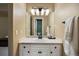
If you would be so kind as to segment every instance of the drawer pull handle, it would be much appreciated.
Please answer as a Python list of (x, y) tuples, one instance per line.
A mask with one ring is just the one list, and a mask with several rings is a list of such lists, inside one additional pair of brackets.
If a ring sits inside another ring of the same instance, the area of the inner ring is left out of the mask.
[(51, 51), (50, 53), (52, 54), (54, 52)]
[(54, 48), (56, 49), (58, 47), (55, 46)]
[(30, 53), (30, 51), (27, 52)]
[(39, 51), (37, 52), (41, 54), (43, 52)]

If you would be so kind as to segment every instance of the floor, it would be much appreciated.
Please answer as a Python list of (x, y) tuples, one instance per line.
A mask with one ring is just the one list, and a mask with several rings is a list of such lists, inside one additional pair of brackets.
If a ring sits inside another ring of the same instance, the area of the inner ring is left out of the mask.
[(0, 47), (0, 56), (8, 56), (8, 47)]

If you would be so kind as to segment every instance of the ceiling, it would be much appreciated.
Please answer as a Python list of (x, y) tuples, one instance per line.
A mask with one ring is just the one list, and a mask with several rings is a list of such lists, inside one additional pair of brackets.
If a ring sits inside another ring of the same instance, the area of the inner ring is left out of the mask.
[(0, 17), (7, 17), (8, 15), (8, 3), (0, 3)]

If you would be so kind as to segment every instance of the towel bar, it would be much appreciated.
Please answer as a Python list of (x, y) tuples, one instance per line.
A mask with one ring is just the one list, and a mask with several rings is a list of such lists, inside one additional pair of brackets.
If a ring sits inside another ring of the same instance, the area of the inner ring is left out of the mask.
[(65, 21), (61, 22), (64, 24), (65, 24)]

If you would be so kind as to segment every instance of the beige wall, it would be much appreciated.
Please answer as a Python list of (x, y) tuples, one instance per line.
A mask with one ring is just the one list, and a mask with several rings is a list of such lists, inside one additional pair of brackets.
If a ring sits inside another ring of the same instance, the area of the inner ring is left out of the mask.
[(55, 21), (54, 17), (55, 13), (54, 15), (55, 12), (51, 12), (49, 15), (48, 23), (51, 27), (50, 30), (50, 32), (54, 38), (55, 33), (54, 29), (55, 31), (55, 24), (53, 23), (55, 23), (54, 19)]
[(8, 4), (8, 52), (9, 56), (12, 56), (13, 54), (13, 4)]
[[(10, 45), (9, 44), (10, 52), (9, 55), (13, 55), (13, 56), (18, 55), (18, 51), (20, 50), (18, 49), (19, 47), (18, 47), (18, 43), (21, 38), (25, 37), (25, 19), (26, 19), (26, 4), (23, 4), (23, 3), (15, 3), (13, 4), (13, 17), (11, 18), (9, 14), (9, 23), (10, 23), (9, 25), (10, 29), (9, 29), (10, 31), (9, 31), (9, 39), (11, 40), (9, 42)], [(10, 11), (9, 12), (10, 12)], [(10, 14), (10, 13), (9, 13)], [(12, 15), (11, 16), (12, 16)], [(11, 22), (11, 23), (10, 22)], [(12, 27), (11, 27), (12, 26)], [(12, 32), (11, 31), (12, 31)], [(11, 35), (10, 35), (11, 34)], [(11, 36), (11, 37), (10, 37)]]
[(8, 3), (0, 3), (0, 17), (8, 17)]
[(26, 36), (30, 36), (30, 14), (27, 10), (26, 15), (25, 26), (26, 27), (25, 30)]
[(62, 24), (62, 21), (67, 19), (68, 18), (72, 16), (79, 16), (79, 4), (75, 3), (73, 3), (67, 4), (69, 3), (66, 4), (62, 3), (64, 4), (60, 3), (62, 4), (55, 4), (55, 23), (56, 27), (55, 25), (56, 31), (55, 30), (56, 34), (56, 35), (58, 38), (62, 38), (63, 40), (64, 34), (64, 24)]
[(17, 55), (18, 51), (18, 40), (24, 37), (25, 37), (25, 26), (26, 12), (26, 4), (13, 4), (13, 37), (14, 35), (13, 39), (14, 38), (13, 40), (14, 44), (13, 42), (14, 46), (13, 45), (14, 49), (13, 51), (15, 52), (12, 54)]
[(8, 17), (0, 17), (0, 38), (3, 38), (8, 35)]
[(3, 38), (8, 35), (8, 4), (7, 3), (3, 3), (1, 4), (0, 5), (0, 38)]

